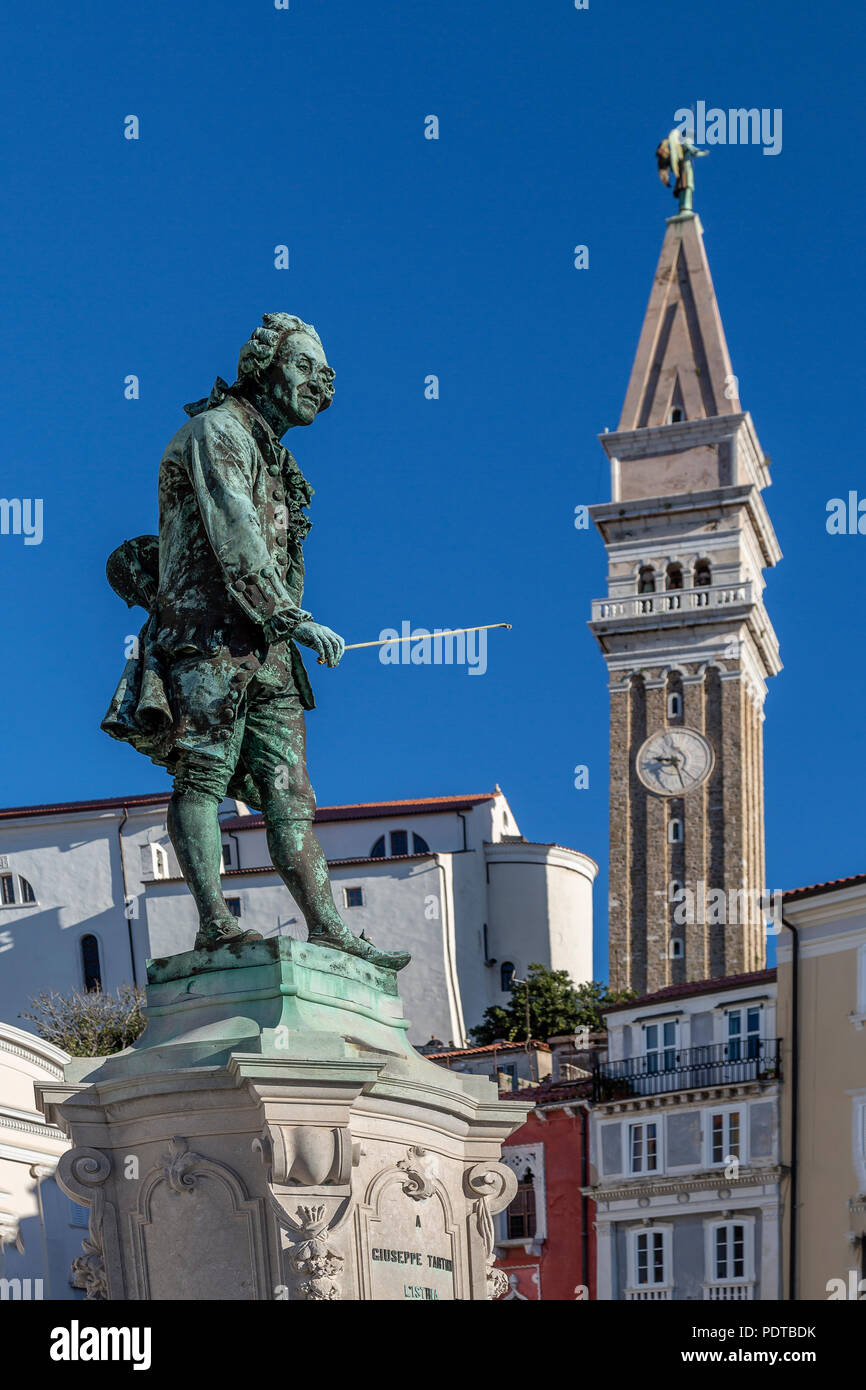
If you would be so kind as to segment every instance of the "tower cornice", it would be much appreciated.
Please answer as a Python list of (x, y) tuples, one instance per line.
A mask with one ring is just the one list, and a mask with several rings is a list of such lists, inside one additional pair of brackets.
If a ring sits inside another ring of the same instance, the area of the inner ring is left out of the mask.
[[(702, 511), (722, 512), (732, 509), (745, 508), (759, 542), (765, 567), (775, 566), (781, 558), (781, 550), (761, 492), (755, 484), (748, 483), (685, 493), (643, 498), (617, 499), (610, 502), (591, 505), (588, 510), (607, 547), (617, 544), (615, 532), (638, 520), (649, 523), (655, 519), (682, 517)], [(657, 543), (663, 543), (660, 535)]]

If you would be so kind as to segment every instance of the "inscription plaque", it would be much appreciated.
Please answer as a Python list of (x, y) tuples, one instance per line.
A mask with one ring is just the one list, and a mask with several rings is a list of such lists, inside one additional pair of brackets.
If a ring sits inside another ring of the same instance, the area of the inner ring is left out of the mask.
[(370, 1216), (367, 1227), (368, 1257), (373, 1300), (434, 1301), (455, 1299), (454, 1261), (455, 1255), (453, 1235), (448, 1231), (442, 1202), (436, 1193), (422, 1203), (414, 1202), (404, 1194), (400, 1180), (396, 1179), (381, 1192), (376, 1216)]

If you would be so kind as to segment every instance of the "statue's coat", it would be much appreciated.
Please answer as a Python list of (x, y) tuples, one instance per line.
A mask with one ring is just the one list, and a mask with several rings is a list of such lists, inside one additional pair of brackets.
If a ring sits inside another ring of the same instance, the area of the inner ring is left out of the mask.
[[(113, 736), (128, 742), (160, 764), (172, 768), (181, 749), (207, 754), (209, 743), (230, 739), (241, 694), (263, 663), (283, 674), (287, 689), (294, 685), (304, 709), (313, 708), (314, 699), (305, 667), (291, 635), (297, 625), (312, 616), (301, 608), (304, 579), (302, 543), (311, 525), (303, 511), (313, 493), (291, 456), (254, 406), (242, 396), (216, 387), (209, 400), (172, 438), (162, 458), (159, 477), (159, 567), (157, 599), (139, 636), (137, 655), (128, 661), (101, 728)], [(258, 805), (258, 799), (243, 766), (239, 765), (229, 791)]]

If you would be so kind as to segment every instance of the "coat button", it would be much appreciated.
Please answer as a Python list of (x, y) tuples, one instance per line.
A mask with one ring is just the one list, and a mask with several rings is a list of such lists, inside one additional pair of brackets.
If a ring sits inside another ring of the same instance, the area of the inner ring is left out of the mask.
[(285, 537), (282, 533), (278, 533), (275, 539), (276, 546), (282, 547), (286, 547), (286, 541)]
[(246, 588), (246, 584), (244, 580), (239, 579), (234, 582), (234, 586), (235, 590), (239, 592), (243, 592)]

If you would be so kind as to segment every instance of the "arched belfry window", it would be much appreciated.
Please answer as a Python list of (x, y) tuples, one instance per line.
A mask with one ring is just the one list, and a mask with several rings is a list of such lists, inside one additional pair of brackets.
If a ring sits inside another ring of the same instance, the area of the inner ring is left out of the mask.
[(681, 564), (677, 563), (672, 563), (667, 566), (666, 575), (666, 589), (669, 591), (683, 589), (683, 572)]
[(694, 583), (695, 587), (705, 587), (712, 585), (712, 578), (710, 562), (706, 559), (701, 559), (696, 562), (694, 572)]
[(86, 934), (81, 939), (80, 945), (84, 986), (87, 992), (101, 991), (102, 987), (99, 945), (96, 937), (91, 934)]
[(510, 961), (504, 961), (501, 966), (500, 975), (501, 985), (501, 989), (506, 992), (512, 991), (516, 965)]
[(645, 565), (640, 568), (638, 576), (638, 593), (642, 594), (655, 593), (655, 572), (653, 567), (649, 565)]

